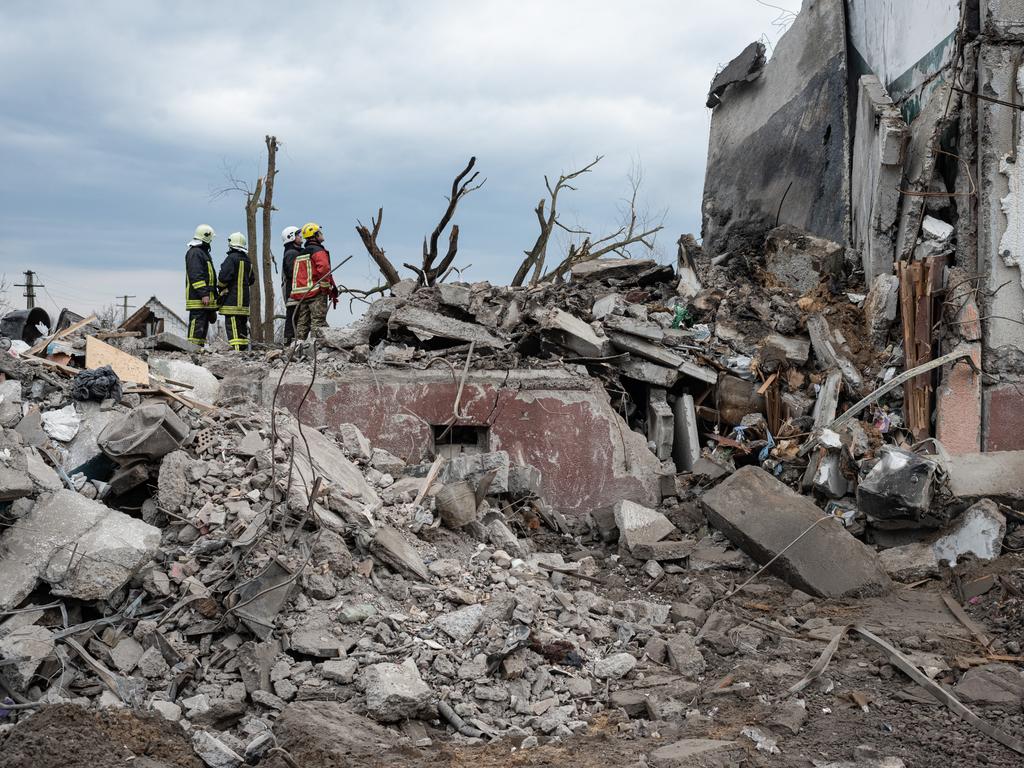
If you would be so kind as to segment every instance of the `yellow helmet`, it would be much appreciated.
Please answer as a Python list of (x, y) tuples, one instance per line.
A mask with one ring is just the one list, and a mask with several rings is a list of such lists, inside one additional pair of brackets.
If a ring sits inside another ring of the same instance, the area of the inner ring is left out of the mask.
[(301, 234), (304, 239), (308, 239), (323, 231), (320, 225), (313, 222), (309, 222), (302, 227)]

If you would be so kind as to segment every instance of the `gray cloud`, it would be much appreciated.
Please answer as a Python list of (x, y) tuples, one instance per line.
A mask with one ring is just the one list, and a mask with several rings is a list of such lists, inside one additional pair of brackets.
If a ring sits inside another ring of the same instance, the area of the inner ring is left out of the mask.
[(243, 227), (240, 197), (210, 201), (210, 189), (222, 184), (225, 162), (250, 179), (259, 172), (263, 134), (275, 133), (283, 140), (274, 229), (313, 218), (326, 225), (333, 253), (357, 255), (346, 277), (354, 282), (372, 277), (351, 227), (385, 205), (384, 246), (398, 259), (415, 257), (422, 237), (434, 225), (452, 175), (475, 153), (488, 182), (459, 212), (467, 277), (504, 281), (535, 236), (532, 209), (543, 192), (543, 175), (575, 167), (602, 153), (606, 159), (565, 203), (566, 215), (598, 230), (612, 229), (630, 165), (638, 158), (645, 170), (645, 198), (654, 210), (668, 209), (663, 247), (668, 255), (679, 232), (697, 230), (709, 115), (702, 102), (715, 68), (763, 33), (778, 34), (770, 23), (779, 13), (752, 0), (723, 0), (711, 8), (675, 2), (465, 2), (307, 3), (284, 15), (279, 4), (228, 3), (74, 3), (67, 0), (47, 3), (9, 2), (0, 10), (0, 95), (6, 106), (0, 125), (9, 153), (0, 203), (0, 268), (11, 278), (36, 257), (41, 239), (51, 244), (38, 271), (81, 287), (80, 309), (104, 295), (157, 293), (171, 304), (181, 304), (181, 287), (173, 280), (191, 229), (206, 220), (223, 235)]

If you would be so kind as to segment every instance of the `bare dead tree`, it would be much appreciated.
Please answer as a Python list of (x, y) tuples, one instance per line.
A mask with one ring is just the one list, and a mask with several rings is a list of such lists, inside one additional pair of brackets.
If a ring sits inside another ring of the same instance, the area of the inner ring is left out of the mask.
[(238, 177), (234, 169), (225, 165), (224, 173), (227, 184), (223, 187), (211, 190), (210, 196), (211, 200), (233, 193), (241, 193), (245, 198), (246, 235), (248, 242), (248, 257), (256, 279), (252, 286), (250, 293), (250, 336), (253, 341), (263, 341), (265, 337), (262, 319), (259, 263), (256, 258), (257, 238), (257, 227), (256, 220), (257, 212), (261, 205), (264, 181), (263, 177), (258, 177), (253, 188), (247, 181)]
[(457, 255), (459, 228), (455, 223), (451, 227), (447, 252), (440, 262), (436, 263), (438, 256), (438, 240), (451, 221), (460, 200), (469, 194), (481, 188), (486, 181), (486, 178), (475, 184), (474, 183), (480, 172), (473, 172), (476, 161), (475, 156), (470, 158), (468, 164), (454, 179), (448, 201), (448, 205), (438, 224), (429, 237), (424, 239), (422, 264), (418, 267), (407, 263), (403, 264), (417, 274), (419, 285), (432, 286), (436, 284), (438, 277), (447, 273)]
[(357, 221), (356, 231), (359, 235), (370, 257), (376, 264), (387, 283), (387, 287), (397, 284), (401, 279), (397, 270), (387, 257), (384, 250), (378, 245), (377, 240), (382, 221), (383, 211), (382, 206), (378, 211), (376, 219), (371, 217), (372, 230), (363, 225), (361, 221)]
[(557, 226), (572, 234), (590, 235), (585, 230), (568, 228), (558, 220), (557, 201), (559, 192), (564, 189), (575, 191), (577, 188), (569, 182), (587, 173), (604, 157), (598, 154), (593, 161), (578, 170), (560, 175), (555, 185), (551, 185), (546, 174), (544, 179), (550, 202), (550, 208), (545, 214), (546, 199), (542, 198), (535, 209), (540, 229), (536, 242), (530, 250), (525, 251), (525, 257), (518, 269), (511, 283), (512, 286), (522, 286), (527, 275), (533, 270), (532, 284), (536, 283), (543, 271), (548, 243), (552, 232)]
[(267, 169), (262, 206), (262, 280), (264, 301), (263, 302), (263, 315), (260, 340), (268, 343), (274, 340), (274, 287), (271, 267), (272, 263), (271, 245), (272, 239), (272, 214), (275, 209), (272, 204), (274, 183), (276, 175), (276, 152), (280, 145), (275, 136), (266, 135), (265, 140), (267, 151)]
[(245, 205), (249, 261), (255, 277), (250, 290), (250, 334), (253, 341), (261, 342), (265, 340), (261, 309), (260, 268), (256, 258), (257, 242), (257, 228), (256, 221), (257, 211), (261, 205), (260, 200), (264, 182), (264, 178), (258, 177), (253, 193), (247, 196)]
[(651, 226), (650, 217), (646, 212), (638, 209), (638, 200), (643, 178), (642, 168), (636, 162), (628, 175), (630, 187), (629, 197), (624, 200), (620, 211), (623, 223), (615, 232), (593, 241), (587, 236), (579, 245), (570, 244), (566, 258), (556, 267), (548, 272), (541, 278), (539, 282), (561, 282), (574, 265), (597, 259), (613, 252), (623, 258), (632, 258), (631, 246), (640, 245), (648, 251), (654, 251), (656, 233), (663, 229), (663, 225)]

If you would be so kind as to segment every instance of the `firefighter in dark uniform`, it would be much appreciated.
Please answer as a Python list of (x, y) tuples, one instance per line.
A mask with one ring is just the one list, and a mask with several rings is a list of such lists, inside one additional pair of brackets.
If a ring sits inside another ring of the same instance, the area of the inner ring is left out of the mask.
[(229, 249), (219, 271), (218, 282), (221, 298), (219, 312), (224, 318), (225, 328), (230, 346), (237, 351), (249, 350), (248, 324), (250, 312), (250, 287), (255, 280), (247, 249), (247, 237), (239, 232), (230, 235), (228, 239)]
[(215, 232), (209, 225), (202, 224), (196, 228), (193, 239), (188, 243), (189, 248), (185, 256), (186, 280), (186, 309), (188, 313), (188, 340), (201, 347), (205, 345), (210, 323), (216, 323), (218, 304), (216, 275), (210, 251)]
[(284, 229), (281, 234), (284, 246), (281, 275), (283, 296), (286, 304), (286, 314), (284, 330), (284, 343), (289, 344), (294, 338), (294, 316), (298, 302), (290, 299), (293, 265), (302, 248), (302, 239), (299, 227), (289, 226)]

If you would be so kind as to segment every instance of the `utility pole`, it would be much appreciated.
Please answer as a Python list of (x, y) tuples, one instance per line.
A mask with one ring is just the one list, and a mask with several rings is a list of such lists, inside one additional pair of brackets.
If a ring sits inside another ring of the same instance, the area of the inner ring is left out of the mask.
[(15, 287), (24, 287), (26, 290), (23, 295), (27, 298), (27, 303), (26, 308), (30, 310), (35, 307), (35, 288), (41, 288), (46, 286), (35, 282), (36, 273), (31, 270), (27, 270), (23, 273), (27, 282), (23, 284), (15, 284)]
[(128, 299), (137, 297), (133, 295), (125, 295), (116, 297), (117, 298), (122, 300), (122, 324), (127, 320), (129, 306), (132, 308), (136, 305), (128, 305)]

